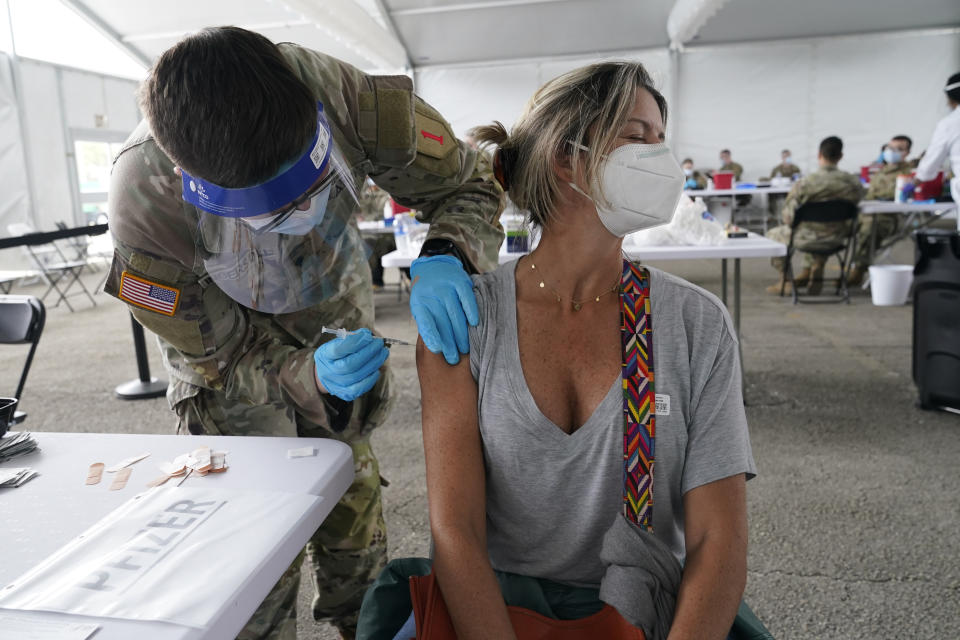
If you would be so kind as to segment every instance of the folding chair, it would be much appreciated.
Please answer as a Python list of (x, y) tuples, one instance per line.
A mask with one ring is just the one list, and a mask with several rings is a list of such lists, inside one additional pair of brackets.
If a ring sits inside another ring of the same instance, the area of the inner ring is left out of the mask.
[(858, 205), (850, 200), (832, 200), (804, 204), (795, 211), (786, 257), (784, 282), (779, 295), (783, 296), (788, 275), (792, 288), (794, 305), (800, 302), (792, 266), (792, 258), (795, 251), (794, 237), (800, 224), (807, 222), (829, 223), (834, 222), (849, 222), (848, 234), (834, 242), (825, 242), (816, 248), (805, 248), (803, 252), (826, 257), (836, 256), (840, 263), (840, 274), (836, 294), (842, 294), (842, 298), (832, 299), (801, 300), (805, 302), (850, 302), (847, 284), (847, 271), (851, 257), (855, 254), (856, 238), (858, 227)]
[[(71, 252), (75, 254), (72, 260), (81, 261), (85, 261), (92, 270), (96, 270), (93, 264), (89, 263), (88, 243), (86, 237), (73, 237), (65, 240)], [(63, 221), (55, 222), (56, 230), (66, 230), (70, 227)]]
[(9, 294), (13, 286), (20, 281), (32, 278), (36, 278), (41, 275), (39, 271), (33, 270), (0, 270), (0, 294)]
[[(87, 264), (86, 260), (68, 260), (55, 242), (51, 242), (40, 245), (25, 245), (25, 249), (41, 272), (41, 276), (48, 286), (46, 291), (40, 299), (44, 301), (51, 291), (56, 291), (58, 298), (54, 308), (63, 302), (71, 311), (75, 311), (68, 301), (68, 292), (75, 283), (83, 290), (70, 295), (85, 294), (95, 307), (96, 302), (81, 280), (80, 275)], [(21, 236), (36, 232), (31, 226), (24, 223), (14, 223), (7, 226), (9, 233), (14, 236)]]
[[(18, 403), (24, 388), (27, 377), (45, 322), (45, 308), (41, 300), (33, 296), (7, 295), (0, 295), (0, 344), (31, 344), (19, 381), (14, 398), (15, 403)], [(18, 424), (26, 418), (26, 413), (18, 411), (14, 407), (10, 424)]]

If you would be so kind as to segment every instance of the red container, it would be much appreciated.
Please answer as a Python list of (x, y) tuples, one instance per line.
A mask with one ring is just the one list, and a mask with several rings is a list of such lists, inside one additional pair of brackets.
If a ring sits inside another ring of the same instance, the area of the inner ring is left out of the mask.
[(939, 172), (935, 178), (931, 180), (917, 183), (914, 190), (913, 199), (916, 201), (921, 201), (938, 198), (941, 196), (943, 188), (943, 172)]
[(729, 189), (733, 188), (734, 172), (715, 172), (713, 175), (714, 189)]
[(863, 183), (870, 183), (870, 176), (871, 168), (868, 164), (867, 166), (861, 166), (860, 177)]
[(397, 203), (391, 199), (390, 202), (393, 215), (395, 215), (413, 210), (403, 206)]

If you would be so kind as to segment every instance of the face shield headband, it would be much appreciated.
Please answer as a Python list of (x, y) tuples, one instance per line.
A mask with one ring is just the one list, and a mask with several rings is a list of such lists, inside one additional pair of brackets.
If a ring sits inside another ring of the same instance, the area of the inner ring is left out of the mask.
[(261, 184), (243, 188), (225, 188), (197, 177), (192, 176), (182, 169), (182, 196), (184, 200), (202, 210), (219, 216), (231, 218), (243, 218), (277, 211), (299, 199), (317, 182), (329, 165), (333, 145), (330, 128), (324, 116), (322, 103), (317, 102), (317, 131), (303, 155), (280, 174)]

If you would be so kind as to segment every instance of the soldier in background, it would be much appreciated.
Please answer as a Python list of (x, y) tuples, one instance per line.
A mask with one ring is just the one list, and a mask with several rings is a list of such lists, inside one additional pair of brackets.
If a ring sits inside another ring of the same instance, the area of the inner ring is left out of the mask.
[(691, 158), (687, 158), (682, 161), (682, 166), (685, 176), (685, 180), (684, 189), (691, 190), (701, 190), (707, 188), (707, 179), (704, 174), (694, 169), (694, 163)]
[[(502, 190), (492, 178), (476, 171), (476, 153), (458, 141), (441, 115), (414, 95), (407, 76), (370, 76), (339, 60), (289, 43), (276, 45), (258, 34), (231, 26), (193, 33), (160, 56), (140, 90), (145, 117), (116, 158), (111, 177), (109, 216), (116, 249), (105, 291), (127, 303), (138, 322), (157, 334), (170, 381), (167, 395), (182, 434), (332, 437), (352, 446), (356, 480), (313, 537), (306, 550), (314, 587), (313, 616), (332, 620), (344, 638), (352, 638), (364, 590), (386, 563), (386, 534), (382, 513), (378, 464), (369, 444), (370, 432), (386, 420), (390, 398), (386, 347), (371, 331), (374, 321), (371, 274), (354, 216), (358, 187), (368, 175), (397, 201), (418, 210), (432, 226), (420, 258), (414, 262), (411, 307), (423, 342), (454, 364), (469, 348), (467, 325), (478, 320), (470, 273), (495, 268), (502, 235), (498, 220)], [(298, 557), (249, 621), (240, 638), (295, 638), (300, 562)], [(322, 334), (323, 325), (354, 331), (344, 339)]]
[(793, 179), (795, 176), (799, 176), (801, 172), (800, 168), (792, 162), (792, 157), (789, 149), (784, 149), (781, 153), (781, 163), (774, 166), (770, 173), (771, 178), (780, 176)]
[[(911, 174), (917, 166), (917, 160), (908, 160), (912, 145), (912, 139), (905, 135), (896, 135), (888, 142), (882, 153), (884, 164), (871, 178), (864, 200), (881, 200), (892, 201), (894, 197), (897, 176)], [(857, 285), (861, 284), (870, 264), (870, 258), (887, 238), (894, 236), (898, 231), (902, 218), (900, 214), (892, 213), (860, 215), (860, 227), (857, 240), (857, 252), (854, 258), (855, 265), (851, 272), (849, 279), (849, 285)], [(875, 240), (875, 245), (870, 244)]]
[[(790, 149), (784, 149), (781, 153), (782, 160), (780, 164), (774, 166), (770, 173), (769, 179), (780, 177), (793, 180), (795, 176), (799, 178), (801, 171), (799, 167), (793, 164)], [(785, 194), (775, 193), (769, 193), (767, 197), (768, 210), (773, 219), (777, 220), (780, 216), (785, 198)], [(765, 178), (760, 178), (762, 183), (768, 180)]]
[(729, 149), (722, 149), (719, 156), (722, 166), (716, 171), (721, 172), (734, 172), (734, 181), (740, 181), (743, 171), (743, 167), (738, 163), (732, 161), (732, 155)]
[[(830, 136), (820, 143), (818, 158), (819, 169), (799, 180), (787, 195), (782, 212), (782, 225), (770, 229), (766, 234), (768, 238), (788, 245), (795, 212), (802, 204), (840, 199), (858, 203), (864, 195), (858, 176), (840, 170), (836, 167), (842, 156), (842, 140), (835, 136)], [(849, 223), (839, 222), (824, 223), (816, 222), (806, 222), (799, 225), (794, 234), (794, 247), (801, 252), (808, 248), (814, 249), (824, 242), (832, 244), (850, 233)], [(807, 292), (812, 295), (818, 295), (822, 289), (823, 273), (826, 257), (803, 252), (805, 267), (794, 279), (798, 287), (809, 284)], [(790, 283), (785, 281), (785, 257), (771, 259), (773, 267), (781, 274), (779, 282), (767, 288), (767, 293), (778, 294), (783, 290), (790, 293)]]

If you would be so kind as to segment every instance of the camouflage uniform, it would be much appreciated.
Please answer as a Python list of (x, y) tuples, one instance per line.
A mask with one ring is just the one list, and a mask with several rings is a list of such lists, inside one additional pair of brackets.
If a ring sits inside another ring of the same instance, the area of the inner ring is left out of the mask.
[[(354, 450), (356, 480), (306, 547), (317, 591), (313, 605), (315, 619), (328, 618), (349, 634), (366, 588), (386, 562), (386, 536), (380, 501), (380, 479), (377, 462), (368, 442), (371, 431), (386, 420), (390, 402), (390, 377), (386, 365), (374, 389), (351, 403), (317, 392), (313, 351), (330, 336), (320, 334), (322, 325), (348, 328), (373, 327), (374, 318), (370, 271), (354, 216), (356, 204), (345, 188), (331, 193), (324, 222), (303, 238), (314, 254), (300, 257), (322, 264), (327, 295), (322, 302), (297, 312), (271, 315), (239, 305), (214, 283), (203, 262), (209, 254), (199, 227), (201, 213), (182, 199), (181, 184), (172, 163), (157, 146), (145, 121), (140, 124), (125, 144), (112, 170), (109, 206), (110, 225), (116, 248), (105, 290), (120, 299), (123, 274), (180, 292), (172, 316), (124, 300), (141, 325), (157, 334), (170, 383), (166, 397), (178, 420), (179, 433), (327, 437), (347, 442)], [(412, 82), (405, 76), (369, 76), (339, 60), (292, 44), (280, 44), (280, 51), (323, 106), (335, 141), (359, 186), (367, 175), (402, 204), (420, 210), (422, 220), (431, 223), (429, 237), (452, 240), (464, 256), (468, 272), (494, 269), (503, 233), (498, 222), (503, 191), (491, 177), (476, 171), (476, 153), (457, 140), (441, 115), (412, 93)], [(241, 638), (292, 638), (295, 634), (295, 605), (300, 566), (296, 561), (250, 621)]]
[[(782, 162), (771, 169), (770, 175), (770, 179), (780, 176), (792, 179), (794, 175), (799, 175), (802, 173), (799, 167), (791, 163), (786, 165)], [(780, 216), (785, 198), (785, 194), (768, 194), (767, 199), (769, 212), (775, 219)]]
[[(876, 246), (871, 248), (871, 237), (874, 233), (873, 228), (876, 224), (876, 242), (877, 246), (881, 245), (885, 239), (897, 233), (902, 216), (895, 213), (861, 215), (857, 241), (857, 251), (854, 261), (859, 269), (863, 269), (869, 266), (871, 253), (876, 250)], [(871, 180), (864, 200), (885, 200), (890, 201), (894, 200), (896, 181), (897, 177), (902, 174), (912, 174), (918, 161), (906, 161), (897, 163), (885, 165), (877, 172), (871, 176)]]
[(696, 189), (706, 189), (707, 185), (707, 180), (706, 176), (702, 173), (695, 170), (692, 175), (686, 178), (687, 180), (692, 179), (696, 182)]
[(740, 181), (743, 171), (743, 167), (739, 163), (733, 162), (729, 162), (720, 167), (716, 172), (734, 172), (734, 181)]
[[(802, 178), (796, 183), (786, 197), (782, 212), (782, 225), (770, 229), (765, 236), (784, 245), (789, 243), (794, 214), (797, 208), (806, 203), (841, 199), (858, 203), (863, 196), (863, 189), (858, 177), (840, 170), (835, 166), (824, 166), (817, 171)], [(815, 249), (825, 241), (833, 242), (849, 233), (849, 225), (845, 223), (824, 223), (806, 222), (799, 225), (794, 235), (794, 247), (802, 252), (806, 249)], [(785, 263), (785, 257), (771, 258), (771, 264), (782, 273)], [(804, 262), (806, 267), (811, 267), (814, 262), (812, 254), (804, 253)]]
[(786, 164), (780, 163), (773, 168), (770, 173), (771, 178), (779, 176), (790, 178), (794, 176), (802, 173), (799, 167), (793, 164)]

